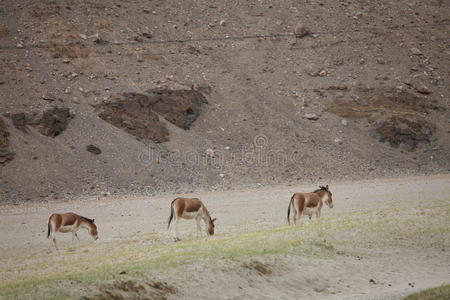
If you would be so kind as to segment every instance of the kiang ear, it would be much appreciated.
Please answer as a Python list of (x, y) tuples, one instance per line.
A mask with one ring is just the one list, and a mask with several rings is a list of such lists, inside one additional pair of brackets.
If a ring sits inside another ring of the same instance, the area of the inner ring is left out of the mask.
[(211, 222), (215, 222), (217, 218), (215, 218), (211, 220)]
[(95, 219), (92, 219), (92, 223), (95, 223)]
[(327, 184), (326, 187), (327, 191), (329, 188), (329, 186)]

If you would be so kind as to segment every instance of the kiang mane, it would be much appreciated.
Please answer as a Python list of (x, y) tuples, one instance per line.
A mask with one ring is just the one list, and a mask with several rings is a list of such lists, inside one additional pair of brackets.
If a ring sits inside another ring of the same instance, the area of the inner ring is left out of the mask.
[(314, 193), (324, 190), (324, 191), (328, 191), (328, 189), (327, 188), (323, 186), (319, 186), (319, 189), (314, 190), (313, 193)]
[(79, 216), (90, 223), (94, 223), (94, 220), (83, 216)]

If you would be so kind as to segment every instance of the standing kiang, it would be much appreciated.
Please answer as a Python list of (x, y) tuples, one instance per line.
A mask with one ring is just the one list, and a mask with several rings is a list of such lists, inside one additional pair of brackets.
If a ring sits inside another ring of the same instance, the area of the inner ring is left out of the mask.
[(302, 215), (308, 215), (310, 220), (315, 213), (318, 220), (321, 214), (321, 210), (324, 202), (328, 207), (333, 208), (332, 194), (329, 189), (328, 185), (324, 186), (321, 186), (316, 190), (310, 193), (294, 193), (289, 203), (287, 214), (288, 223), (290, 224), (290, 213), (291, 207), (294, 209), (293, 214), (294, 225)]
[(94, 219), (90, 219), (73, 213), (64, 213), (62, 214), (56, 213), (51, 215), (48, 221), (48, 227), (47, 238), (51, 238), (51, 241), (49, 245), (49, 251), (52, 241), (57, 251), (58, 249), (56, 242), (55, 233), (58, 232), (65, 233), (72, 232), (72, 243), (76, 237), (80, 242), (77, 232), (80, 229), (86, 229), (91, 236), (96, 240), (98, 239), (97, 227), (94, 223)]
[(180, 219), (195, 219), (197, 226), (197, 238), (201, 232), (201, 221), (203, 220), (206, 226), (206, 232), (209, 236), (214, 234), (214, 222), (216, 218), (212, 219), (210, 215), (208, 210), (201, 200), (197, 198), (175, 198), (170, 205), (171, 209), (171, 213), (168, 222), (168, 228), (169, 230), (172, 219), (174, 220), (173, 229), (173, 233), (174, 241), (180, 241), (177, 230), (177, 226)]

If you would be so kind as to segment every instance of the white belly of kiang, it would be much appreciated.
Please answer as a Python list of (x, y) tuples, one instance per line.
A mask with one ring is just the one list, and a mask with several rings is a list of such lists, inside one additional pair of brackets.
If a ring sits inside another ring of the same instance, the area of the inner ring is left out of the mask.
[(303, 214), (308, 215), (312, 215), (316, 213), (318, 209), (317, 207), (312, 207), (314, 208), (305, 208)]
[(65, 233), (74, 231), (76, 228), (75, 223), (74, 225), (70, 225), (62, 226), (59, 230), (60, 232)]
[(192, 219), (197, 217), (198, 216), (198, 212), (185, 212), (182, 217), (188, 219)]

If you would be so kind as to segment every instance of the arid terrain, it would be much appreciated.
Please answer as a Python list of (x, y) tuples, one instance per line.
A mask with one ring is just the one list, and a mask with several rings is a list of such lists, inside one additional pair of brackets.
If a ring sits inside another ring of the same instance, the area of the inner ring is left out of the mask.
[[(217, 221), (216, 234), (211, 237), (195, 238), (195, 221), (183, 221), (180, 232), (183, 241), (175, 243), (166, 227), (170, 201), (176, 196), (152, 197), (133, 197), (79, 198), (69, 203), (57, 201), (51, 204), (6, 205), (1, 207), (0, 224), (1, 252), (0, 263), (0, 298), (33, 298), (136, 299), (397, 299), (418, 289), (450, 283), (450, 175), (363, 181), (344, 183), (330, 183), (335, 207), (331, 209), (325, 207), (320, 221), (304, 218), (299, 226), (288, 226), (286, 219), (287, 204), (293, 191), (310, 191), (314, 186), (284, 186), (223, 192), (202, 192), (195, 194), (202, 198)], [(58, 234), (60, 253), (53, 249), (47, 251), (49, 242), (46, 238), (46, 222), (50, 212), (70, 210), (95, 218), (99, 229), (99, 239), (95, 242), (85, 233), (80, 232), (81, 243), (71, 243), (71, 234)]]
[(449, 110), (450, 62), (449, 37), (450, 27), (450, 6), (448, 1), (276, 1), (150, 1), (136, 0), (123, 3), (111, 0), (17, 1), (3, 0), (0, 7), (0, 201), (11, 202), (69, 199), (81, 195), (155, 195), (166, 192), (185, 193), (199, 189), (222, 190), (284, 184), (312, 183), (321, 180), (375, 178), (448, 173), (450, 168), (450, 115)]
[[(1, 0), (0, 13), (0, 298), (106, 299), (397, 299), (416, 290), (450, 283), (450, 2), (445, 0), (305, 0), (299, 1), (239, 0), (131, 0)], [(186, 222), (181, 243), (174, 243), (166, 228), (169, 201), (178, 196), (200, 196), (217, 218), (217, 235), (195, 239), (195, 225)], [(81, 243), (71, 244), (70, 236), (60, 235), (61, 252), (47, 251), (46, 223), (50, 213), (72, 211), (97, 220), (101, 237), (95, 243), (84, 233)], [(288, 200), (294, 191), (308, 191), (329, 183), (335, 198), (335, 209), (324, 209), (321, 221), (303, 219), (299, 227), (285, 224)]]

